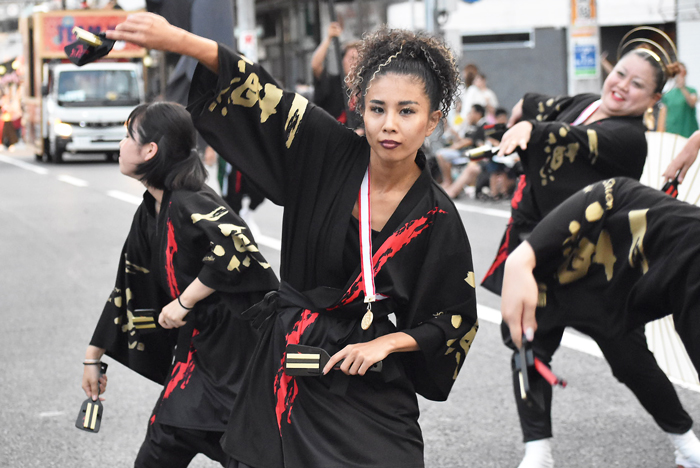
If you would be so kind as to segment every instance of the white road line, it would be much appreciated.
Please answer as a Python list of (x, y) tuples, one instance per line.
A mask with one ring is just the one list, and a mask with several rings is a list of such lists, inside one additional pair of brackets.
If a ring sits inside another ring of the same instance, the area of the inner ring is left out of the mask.
[(498, 209), (491, 208), (487, 208), (455, 202), (456, 209), (463, 211), (470, 212), (492, 216), (497, 217), (508, 219), (510, 218), (510, 211)]
[(89, 185), (87, 181), (68, 175), (64, 174), (57, 176), (57, 179), (63, 182), (79, 187), (85, 187)]
[(19, 167), (23, 169), (28, 170), (41, 175), (49, 175), (49, 170), (45, 168), (19, 160), (0, 154), (0, 161), (9, 164)]
[[(562, 346), (596, 357), (600, 358), (604, 357), (598, 345), (589, 337), (580, 335), (565, 331), (562, 338), (561, 345)], [(496, 324), (501, 324), (501, 313), (497, 310), (486, 306), (478, 305), (477, 310), (479, 319)], [(686, 382), (681, 379), (672, 376), (668, 376), (670, 381), (675, 384), (688, 390), (700, 393), (700, 385), (690, 383)]]
[(116, 199), (132, 204), (136, 205), (140, 205), (144, 198), (140, 196), (135, 196), (127, 193), (116, 190), (111, 190), (107, 192), (107, 195)]
[[(577, 335), (567, 331), (565, 331), (561, 342), (561, 346), (576, 350), (593, 356), (602, 358), (603, 356), (597, 344), (589, 337)], [(501, 312), (488, 306), (478, 305), (477, 310), (479, 319), (496, 324), (500, 325), (501, 321)]]
[(39, 413), (39, 417), (42, 418), (49, 418), (62, 416), (66, 414), (65, 411), (47, 411), (49, 412), (45, 412)]

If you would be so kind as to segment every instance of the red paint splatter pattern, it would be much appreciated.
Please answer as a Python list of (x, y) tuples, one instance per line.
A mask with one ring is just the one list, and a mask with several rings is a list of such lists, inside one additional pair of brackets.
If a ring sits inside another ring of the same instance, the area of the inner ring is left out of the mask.
[[(447, 214), (447, 212), (436, 207), (422, 217), (408, 222), (392, 234), (382, 245), (373, 256), (374, 274), (376, 275), (386, 263), (386, 262), (433, 224), (435, 217), (439, 214)], [(364, 286), (362, 273), (360, 273), (343, 297), (339, 303), (335, 308), (343, 306), (352, 302), (359, 298), (360, 293), (364, 291)]]
[(165, 265), (168, 284), (171, 296), (173, 299), (179, 296), (180, 292), (177, 283), (173, 261), (174, 256), (178, 249), (173, 225), (171, 219), (168, 219), (167, 224), (167, 233), (166, 256), (166, 265)]
[[(279, 429), (281, 435), (281, 423), (284, 418), (288, 424), (291, 424), (291, 414), (294, 401), (298, 393), (298, 389), (296, 381), (294, 377), (286, 375), (284, 371), (285, 356), (283, 355), (280, 366), (275, 377), (274, 384), (274, 393), (277, 400), (275, 410)], [(299, 344), (304, 331), (316, 320), (319, 314), (308, 310), (304, 310), (290, 333), (286, 335), (286, 344)]]
[[(184, 390), (189, 382), (192, 375), (195, 369), (194, 357), (196, 350), (192, 340), (191, 343), (186, 362), (176, 362), (171, 373), (171, 376), (164, 391), (163, 400), (169, 398), (173, 391), (178, 387)], [(192, 336), (193, 340), (199, 333), (199, 330), (195, 329), (194, 328)]]

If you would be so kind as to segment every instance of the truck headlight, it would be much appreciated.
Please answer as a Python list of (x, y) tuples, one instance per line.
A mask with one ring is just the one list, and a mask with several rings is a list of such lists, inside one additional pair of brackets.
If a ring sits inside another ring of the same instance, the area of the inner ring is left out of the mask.
[(72, 134), (72, 127), (70, 124), (64, 123), (57, 119), (54, 123), (54, 130), (57, 135), (63, 137), (70, 137)]

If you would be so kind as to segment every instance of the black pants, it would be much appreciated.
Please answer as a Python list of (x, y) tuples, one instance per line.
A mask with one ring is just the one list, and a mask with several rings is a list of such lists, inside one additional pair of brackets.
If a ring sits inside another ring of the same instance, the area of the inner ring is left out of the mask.
[[(596, 337), (592, 337), (599, 346), (615, 377), (629, 388), (663, 431), (670, 433), (683, 434), (692, 428), (692, 420), (682, 406), (675, 390), (665, 374), (659, 367), (657, 362), (647, 345), (643, 326), (625, 335), (613, 339)], [(536, 372), (530, 374), (530, 385), (532, 391), (540, 394), (544, 401), (544, 411), (529, 407), (520, 397), (518, 377), (514, 371), (513, 387), (523, 435), (525, 442), (552, 437), (551, 409), (552, 399), (552, 387)], [(562, 339), (564, 328), (558, 327), (547, 330), (537, 330), (533, 344), (534, 353), (543, 362), (549, 364)], [(514, 349), (509, 330), (506, 324), (502, 322), (501, 329), (505, 344)]]
[(224, 452), (219, 442), (224, 432), (185, 429), (156, 423), (149, 424), (146, 436), (137, 456), (134, 466), (136, 468), (186, 468), (194, 457), (200, 452), (223, 466), (227, 466), (230, 457)]

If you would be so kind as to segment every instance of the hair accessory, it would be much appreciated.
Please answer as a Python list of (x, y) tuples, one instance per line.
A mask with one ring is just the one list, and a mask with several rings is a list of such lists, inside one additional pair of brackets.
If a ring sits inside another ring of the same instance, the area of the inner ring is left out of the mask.
[[(619, 44), (617, 54), (618, 61), (625, 52), (629, 51), (631, 45), (632, 49), (646, 52), (661, 64), (667, 66), (677, 60), (678, 55), (676, 47), (672, 39), (664, 32), (657, 28), (646, 26), (641, 26), (632, 29), (624, 35)], [(652, 36), (656, 34), (661, 36), (666, 41), (667, 49), (655, 41), (647, 37), (632, 37), (635, 36)], [(638, 44), (646, 44), (648, 47), (639, 47)], [(649, 47), (655, 49), (658, 53), (652, 51)], [(662, 58), (666, 60), (665, 65)]]
[(438, 76), (440, 75), (440, 72), (438, 67), (436, 63), (433, 59), (429, 52), (423, 47), (421, 47), (421, 51), (422, 51), (428, 63)]
[(382, 68), (386, 66), (394, 59), (399, 56), (403, 50), (403, 44), (402, 44), (399, 50), (399, 51), (392, 55), (384, 62), (379, 65), (377, 69), (373, 74), (371, 79), (370, 79), (367, 87), (365, 91), (365, 95), (371, 86), (372, 82), (377, 74), (378, 73), (379, 73)]

